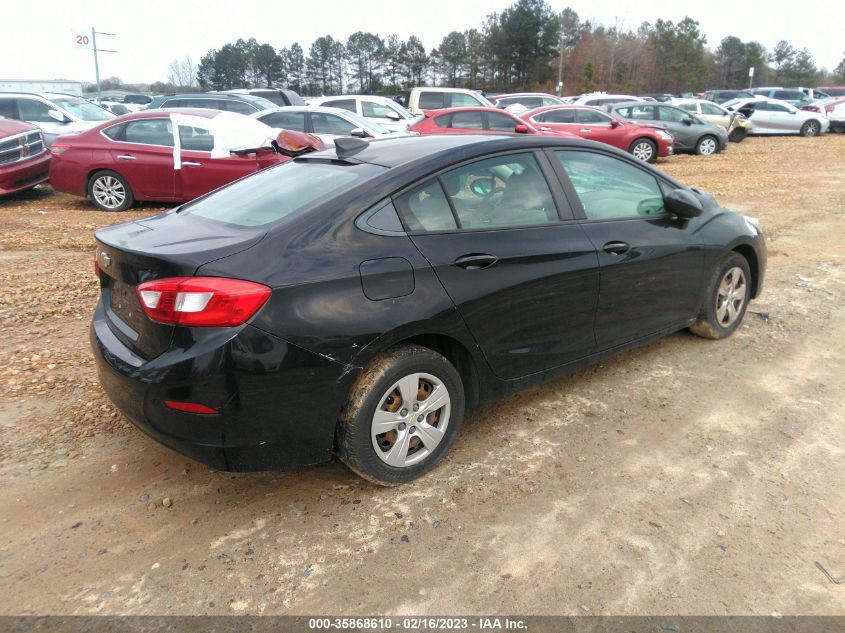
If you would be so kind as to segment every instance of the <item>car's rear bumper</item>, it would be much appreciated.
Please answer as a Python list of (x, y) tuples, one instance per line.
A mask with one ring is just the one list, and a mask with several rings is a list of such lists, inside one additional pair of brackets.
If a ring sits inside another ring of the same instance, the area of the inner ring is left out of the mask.
[[(154, 359), (147, 361), (137, 356), (112, 333), (100, 301), (89, 332), (102, 387), (115, 405), (142, 431), (159, 442), (185, 455), (218, 469), (243, 471), (280, 470), (327, 461), (333, 457), (336, 420), (356, 372), (336, 362), (304, 350), (252, 326), (233, 328), (229, 336), (220, 328), (204, 341), (194, 339), (187, 328), (178, 328), (171, 349)], [(217, 414), (186, 413), (165, 406), (165, 400), (202, 404), (217, 409)], [(179, 347), (179, 342), (193, 339), (193, 345)]]
[(29, 189), (41, 183), (46, 182), (49, 178), (50, 152), (45, 152), (36, 158), (0, 167), (0, 197)]

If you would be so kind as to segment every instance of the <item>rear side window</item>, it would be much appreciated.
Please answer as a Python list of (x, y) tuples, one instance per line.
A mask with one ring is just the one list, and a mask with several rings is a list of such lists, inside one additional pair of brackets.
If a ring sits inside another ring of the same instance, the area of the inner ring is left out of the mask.
[(451, 123), (448, 127), (461, 129), (480, 130), (484, 129), (481, 112), (474, 111), (472, 112), (456, 112), (451, 115)]
[(242, 227), (262, 226), (304, 213), (315, 206), (343, 193), (352, 187), (384, 171), (383, 167), (367, 164), (341, 166), (311, 161), (289, 161), (277, 167), (267, 169), (232, 184), (182, 207), (179, 212)]
[(347, 110), (353, 112), (357, 112), (355, 100), (351, 99), (344, 99), (342, 100), (332, 100), (324, 103), (323, 106), (328, 107), (333, 107)]
[(496, 113), (488, 112), (487, 115), (489, 129), (496, 131), (515, 132), (515, 127), (520, 123), (506, 115)]
[(174, 144), (172, 132), (172, 125), (170, 119), (142, 119), (128, 122), (127, 122), (123, 131), (123, 140), (127, 142), (149, 145), (172, 147)]
[(663, 106), (659, 108), (660, 118), (661, 121), (676, 122), (681, 123), (691, 115), (676, 108)]
[(262, 122), (273, 128), (282, 128), (296, 131), (305, 132), (305, 120), (306, 114), (303, 112), (275, 112), (259, 118)]
[(233, 100), (221, 100), (219, 108), (224, 110), (241, 114), (249, 115), (257, 111), (257, 109), (251, 105), (244, 102)]
[(620, 159), (603, 154), (581, 151), (555, 151), (554, 153), (567, 174), (581, 202), (588, 220), (624, 219), (646, 217), (663, 214), (664, 210), (663, 194), (656, 178), (642, 170)]
[(419, 98), (419, 109), (440, 109), (445, 107), (444, 98), (444, 93), (432, 91), (425, 91), (420, 93)]
[(443, 190), (437, 180), (429, 180), (421, 185), (399, 196), (396, 201), (404, 216), (409, 227), (413, 231), (433, 231), (457, 229), (457, 224)]

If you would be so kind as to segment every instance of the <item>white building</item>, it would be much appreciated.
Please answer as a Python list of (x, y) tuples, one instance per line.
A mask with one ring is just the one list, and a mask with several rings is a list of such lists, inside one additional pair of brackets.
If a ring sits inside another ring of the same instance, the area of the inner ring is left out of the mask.
[(0, 79), (0, 92), (49, 92), (62, 93), (82, 96), (83, 92), (81, 82), (66, 80), (14, 80)]

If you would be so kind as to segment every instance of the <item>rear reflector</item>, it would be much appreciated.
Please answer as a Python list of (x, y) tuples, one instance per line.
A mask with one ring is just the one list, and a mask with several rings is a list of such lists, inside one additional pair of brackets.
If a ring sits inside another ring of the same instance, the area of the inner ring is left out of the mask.
[(165, 400), (164, 403), (168, 408), (183, 412), (199, 414), (218, 414), (218, 410), (212, 408), (198, 403), (184, 402)]
[(206, 277), (177, 277), (156, 280), (140, 284), (137, 289), (141, 304), (150, 319), (160, 323), (175, 325), (209, 327), (227, 327), (240, 325), (248, 320), (264, 305), (271, 293), (270, 288), (258, 283), (228, 278)]

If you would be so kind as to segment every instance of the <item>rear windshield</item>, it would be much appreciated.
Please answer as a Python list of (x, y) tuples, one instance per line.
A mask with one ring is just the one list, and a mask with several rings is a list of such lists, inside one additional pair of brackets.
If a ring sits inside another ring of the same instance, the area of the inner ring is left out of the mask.
[(384, 171), (384, 167), (369, 164), (341, 165), (312, 161), (290, 161), (238, 181), (222, 189), (181, 208), (179, 212), (242, 227), (255, 227), (274, 223), (286, 218), (293, 217), (337, 195)]

